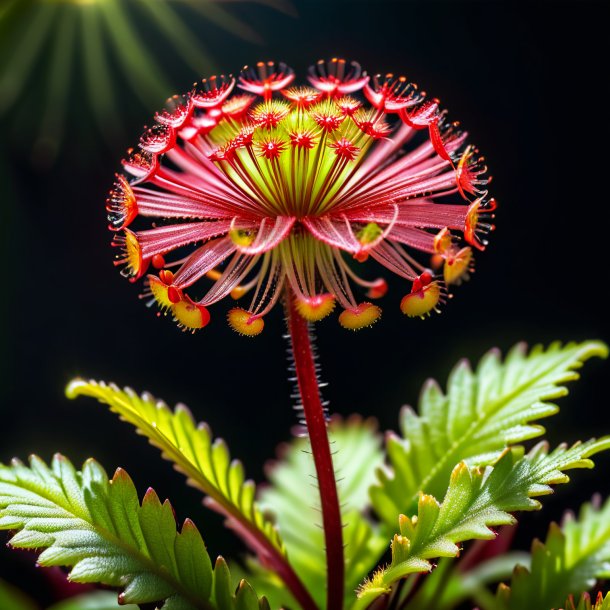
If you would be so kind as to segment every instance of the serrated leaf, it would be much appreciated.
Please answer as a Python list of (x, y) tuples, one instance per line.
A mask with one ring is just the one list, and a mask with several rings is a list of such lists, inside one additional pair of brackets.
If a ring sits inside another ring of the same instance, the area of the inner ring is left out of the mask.
[(269, 610), (269, 605), (265, 597), (259, 599), (251, 585), (242, 578), (236, 590), (233, 584), (231, 574), (224, 558), (218, 557), (214, 570), (213, 597), (216, 610)]
[(153, 490), (149, 489), (140, 505), (133, 483), (125, 471), (118, 469), (110, 481), (101, 466), (91, 459), (87, 461), (79, 473), (64, 456), (55, 455), (50, 468), (36, 456), (31, 458), (29, 467), (16, 460), (9, 466), (0, 466), (0, 529), (18, 530), (9, 542), (14, 548), (44, 549), (37, 560), (41, 566), (66, 566), (71, 568), (69, 578), (77, 582), (98, 583), (121, 588), (120, 604), (140, 604), (150, 602), (163, 602), (162, 610), (212, 610), (215, 606), (210, 599), (219, 586), (215, 583), (210, 559), (200, 535), (193, 523), (187, 519), (178, 533), (170, 503), (161, 503)]
[(531, 569), (518, 568), (513, 574), (510, 587), (503, 595), (504, 603), (502, 607), (508, 610), (517, 610), (530, 607), (550, 608), (559, 607), (570, 594), (577, 598), (583, 593), (591, 589), (598, 579), (606, 579), (610, 577), (610, 500), (600, 509), (589, 504), (583, 506), (578, 519), (567, 518), (561, 527), (555, 524), (551, 524), (545, 543), (535, 541), (532, 547)]
[(173, 411), (163, 402), (146, 393), (140, 396), (129, 388), (122, 390), (113, 384), (76, 379), (69, 384), (66, 393), (71, 399), (81, 395), (93, 397), (105, 404), (123, 420), (135, 426), (138, 432), (148, 438), (151, 443), (162, 451), (163, 457), (173, 462), (177, 470), (187, 476), (189, 483), (204, 492), (212, 502), (212, 506), (219, 509), (230, 518), (238, 522), (250, 535), (250, 539), (281, 555), (284, 551), (282, 542), (273, 522), (262, 513), (254, 501), (255, 489), (253, 482), (245, 480), (244, 470), (240, 462), (231, 459), (228, 448), (222, 439), (213, 439), (211, 431), (205, 423), (197, 424), (187, 407), (179, 404)]
[[(306, 439), (297, 439), (281, 449), (281, 459), (268, 469), (270, 485), (260, 490), (260, 507), (273, 513), (293, 567), (320, 607), (324, 606), (326, 595), (326, 562), (323, 531), (321, 525), (320, 502), (310, 445)], [(385, 549), (385, 538), (379, 535), (376, 526), (364, 515), (369, 506), (368, 490), (375, 477), (375, 468), (382, 463), (381, 440), (372, 422), (353, 418), (346, 421), (335, 419), (329, 424), (329, 435), (332, 445), (342, 516), (346, 566), (345, 591), (348, 598), (354, 598), (354, 592), (363, 574), (368, 573)], [(251, 564), (248, 579), (273, 602), (294, 607), (294, 602), (273, 572)]]
[(373, 505), (386, 524), (392, 527), (398, 513), (413, 514), (416, 508), (418, 495), (421, 491), (439, 497), (446, 491), (452, 469), (458, 462), (464, 461), (471, 466), (480, 466), (492, 463), (506, 447), (544, 434), (544, 428), (535, 422), (557, 412), (557, 407), (549, 401), (567, 394), (565, 384), (578, 378), (577, 370), (589, 357), (607, 357), (607, 347), (600, 342), (590, 341), (579, 344), (552, 344), (546, 350), (541, 346), (534, 347), (528, 354), (523, 343), (514, 347), (503, 362), (497, 350), (492, 350), (482, 358), (474, 373), (467, 361), (460, 362), (449, 376), (446, 393), (432, 380), (424, 386), (419, 404), (419, 415), (409, 408), (402, 409), (401, 422), (402, 439), (394, 434), (389, 437), (387, 449), (391, 470), (379, 470), (379, 484), (371, 489)]
[(461, 462), (452, 472), (448, 489), (442, 502), (429, 495), (420, 494), (417, 514), (412, 519), (402, 515), (399, 520), (400, 534), (396, 534), (392, 542), (392, 561), (386, 569), (380, 570), (362, 587), (356, 609), (365, 608), (379, 595), (390, 590), (393, 583), (413, 573), (430, 571), (433, 567), (430, 560), (441, 557), (452, 557), (459, 553), (459, 544), (472, 539), (491, 539), (495, 535), (491, 528), (514, 523), (513, 512), (540, 509), (540, 504), (534, 497), (551, 493), (551, 486), (569, 481), (565, 471), (576, 468), (590, 468), (594, 465), (589, 456), (610, 448), (610, 436), (601, 439), (576, 444), (569, 448), (562, 445), (549, 454), (545, 444), (541, 443), (524, 456), (520, 447), (507, 450), (494, 466), (481, 469)]

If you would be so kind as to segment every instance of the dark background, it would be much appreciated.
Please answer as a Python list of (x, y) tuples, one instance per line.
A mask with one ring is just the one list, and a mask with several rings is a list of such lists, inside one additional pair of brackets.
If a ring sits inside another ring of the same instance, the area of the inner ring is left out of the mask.
[[(530, 343), (598, 338), (610, 340), (605, 292), (608, 272), (606, 87), (608, 50), (607, 13), (603, 3), (400, 2), (328, 0), (324, 2), (296, 2), (298, 17), (283, 15), (252, 4), (234, 5), (268, 43), (258, 46), (229, 37), (203, 24), (200, 29), (221, 70), (229, 72), (260, 59), (284, 59), (301, 73), (318, 58), (337, 55), (358, 59), (369, 72), (402, 72), (440, 100), (469, 132), (488, 160), (494, 179), (491, 191), (501, 204), (489, 250), (478, 257), (476, 273), (439, 315), (425, 321), (404, 319), (397, 306), (406, 288), (393, 278), (384, 303), (384, 319), (372, 329), (353, 334), (340, 329), (334, 317), (318, 325), (318, 337), (324, 379), (331, 382), (325, 393), (336, 413), (374, 415), (383, 429), (396, 428), (399, 405), (416, 402), (420, 386), (429, 375), (444, 381), (451, 365), (463, 355), (476, 360), (492, 345), (505, 350), (520, 339)], [(112, 381), (161, 396), (171, 403), (184, 400), (247, 464), (247, 473), (261, 481), (263, 463), (288, 436), (295, 419), (289, 404), (281, 308), (268, 317), (264, 334), (253, 341), (238, 337), (224, 323), (225, 302), (213, 308), (211, 325), (194, 336), (179, 332), (169, 319), (158, 319), (137, 297), (139, 288), (121, 279), (113, 267), (103, 203), (124, 148), (136, 142), (149, 113), (133, 109), (125, 99), (126, 138), (112, 150), (101, 144), (92, 130), (70, 128), (59, 162), (49, 171), (32, 169), (26, 149), (11, 135), (0, 149), (2, 258), (0, 313), (0, 400), (3, 431), (0, 461), (36, 452), (47, 460), (58, 449), (79, 463), (92, 454), (111, 471), (120, 464), (132, 474), (140, 493), (153, 484), (161, 496), (172, 498), (179, 517), (192, 516), (200, 526), (212, 552), (230, 554), (241, 548), (220, 527), (220, 520), (200, 506), (199, 499), (143, 439), (91, 400), (67, 401), (62, 392), (67, 381), (77, 375)], [(606, 382), (610, 369), (607, 363), (588, 364), (582, 380), (561, 403), (562, 412), (549, 422), (551, 441), (570, 441), (610, 432)], [(523, 516), (518, 542), (524, 549), (532, 535), (544, 536), (548, 519), (559, 517), (564, 506), (576, 507), (596, 490), (607, 496), (609, 457), (601, 456), (595, 473), (575, 472), (575, 483), (546, 501), (543, 513)], [(43, 580), (22, 569), (32, 561), (28, 555), (0, 552), (1, 573), (38, 591), (42, 601), (47, 594)], [(185, 91), (197, 75), (170, 65), (176, 84)]]

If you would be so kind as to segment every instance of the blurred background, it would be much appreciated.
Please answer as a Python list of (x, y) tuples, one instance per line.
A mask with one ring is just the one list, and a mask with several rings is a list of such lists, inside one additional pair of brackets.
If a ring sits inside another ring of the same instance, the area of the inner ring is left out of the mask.
[[(140, 436), (92, 401), (69, 402), (63, 394), (66, 383), (77, 374), (147, 390), (171, 403), (183, 401), (228, 442), (233, 454), (246, 462), (248, 474), (260, 482), (265, 461), (274, 456), (276, 445), (288, 439), (295, 419), (290, 405), (281, 308), (268, 317), (264, 334), (252, 341), (235, 335), (223, 321), (228, 302), (212, 308), (213, 323), (196, 335), (181, 333), (169, 319), (159, 318), (138, 299), (139, 288), (122, 279), (114, 268), (103, 203), (125, 149), (137, 143), (141, 130), (170, 93), (184, 91), (208, 69), (231, 73), (259, 59), (285, 60), (302, 75), (311, 62), (335, 55), (358, 60), (368, 72), (402, 72), (446, 106), (486, 156), (494, 179), (490, 189), (500, 205), (489, 249), (477, 258), (477, 271), (439, 315), (425, 321), (405, 319), (397, 305), (406, 288), (392, 277), (381, 323), (354, 335), (340, 328), (333, 316), (316, 327), (326, 390), (332, 412), (375, 416), (382, 430), (396, 428), (399, 406), (416, 403), (421, 384), (432, 375), (444, 383), (451, 366), (462, 356), (476, 361), (490, 346), (506, 350), (517, 341), (542, 342), (610, 338), (605, 292), (608, 199), (604, 183), (608, 131), (604, 108), (606, 76), (599, 68), (608, 56), (606, 5), (602, 2), (503, 2), (344, 0), (273, 2), (228, 2), (166, 1), (177, 29), (164, 29), (168, 18), (145, 12), (136, 0), (107, 0), (114, 13), (99, 18), (50, 15), (47, 25), (36, 24), (34, 0), (20, 1), (16, 12), (3, 0), (0, 9), (0, 247), (3, 261), (0, 306), (0, 414), (3, 428), (0, 462), (35, 452), (47, 460), (58, 450), (78, 463), (93, 455), (111, 472), (119, 465), (128, 469), (141, 493), (150, 485), (173, 502), (179, 518), (192, 517), (198, 523), (213, 555), (238, 553), (242, 547), (221, 529), (221, 520), (200, 506), (200, 499)], [(569, 441), (610, 432), (606, 384), (610, 363), (592, 362), (548, 426), (551, 441)], [(576, 473), (574, 486), (559, 489), (541, 513), (523, 517), (517, 541), (525, 549), (531, 536), (544, 536), (549, 519), (559, 518), (565, 505), (576, 507), (596, 490), (607, 496), (609, 457), (601, 456), (595, 472)], [(32, 569), (31, 555), (1, 550), (0, 575), (49, 601), (50, 584)], [(128, 45), (112, 28), (119, 22), (137, 33)], [(94, 10), (94, 3), (69, 6), (72, 11)], [(68, 9), (66, 4), (45, 2), (45, 8)], [(95, 79), (85, 75), (96, 64)], [(37, 35), (46, 39), (34, 48)]]

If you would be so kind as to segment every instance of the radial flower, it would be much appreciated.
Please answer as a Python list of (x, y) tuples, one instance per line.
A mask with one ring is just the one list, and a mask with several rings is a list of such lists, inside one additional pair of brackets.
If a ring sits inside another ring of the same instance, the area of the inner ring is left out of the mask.
[(263, 319), (286, 290), (293, 295), (298, 312), (309, 321), (318, 321), (331, 313), (337, 303), (343, 310), (338, 319), (345, 328), (356, 329), (373, 324), (382, 314), (379, 306), (356, 298), (356, 289), (363, 289), (368, 300), (383, 297), (388, 287), (384, 278), (366, 279), (358, 268), (368, 258), (407, 281), (407, 290), (399, 306), (408, 317), (424, 317), (444, 302), (448, 288), (466, 278), (473, 267), (473, 248), (483, 250), (495, 203), (488, 197), (486, 167), (476, 148), (467, 143), (467, 134), (447, 119), (446, 112), (403, 77), (391, 75), (368, 77), (356, 62), (333, 59), (310, 68), (307, 87), (294, 85), (295, 73), (287, 65), (268, 62), (244, 69), (237, 79), (230, 76), (212, 77), (182, 97), (174, 97), (123, 163), (126, 174), (118, 175), (107, 204), (111, 229), (117, 233), (112, 243), (120, 249), (116, 262), (133, 281), (146, 276), (147, 295), (186, 329), (202, 328), (211, 319), (207, 308), (230, 295), (235, 299), (249, 296), (249, 306), (229, 310), (229, 324), (241, 334), (256, 335), (263, 329)]
[[(225, 8), (223, 0), (3, 0), (0, 4), (0, 50), (6, 59), (0, 67), (0, 116), (10, 113), (13, 121), (15, 110), (22, 108), (28, 127), (35, 121), (40, 121), (37, 145), (40, 156), (52, 157), (56, 151), (64, 130), (64, 120), (70, 108), (70, 88), (82, 72), (85, 85), (78, 90), (86, 90), (90, 107), (105, 136), (117, 121), (117, 104), (122, 83), (116, 80), (117, 73), (123, 72), (123, 80), (147, 106), (170, 90), (162, 69), (155, 57), (154, 45), (165, 56), (175, 54), (198, 75), (213, 68), (213, 59), (191, 26), (200, 18), (249, 41), (260, 41), (259, 34)], [(290, 10), (290, 0), (252, 0), (280, 9)], [(145, 40), (151, 30), (158, 45)]]

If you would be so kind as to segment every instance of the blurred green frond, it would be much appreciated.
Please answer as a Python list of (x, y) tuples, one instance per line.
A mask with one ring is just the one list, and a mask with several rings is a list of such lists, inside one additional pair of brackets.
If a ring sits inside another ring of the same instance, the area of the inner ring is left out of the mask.
[(256, 491), (254, 483), (245, 479), (244, 468), (238, 460), (231, 460), (228, 448), (222, 439), (213, 440), (211, 431), (205, 423), (197, 424), (187, 407), (179, 404), (173, 411), (163, 402), (146, 393), (140, 396), (128, 388), (122, 390), (115, 386), (91, 381), (75, 380), (67, 387), (67, 394), (71, 399), (81, 395), (94, 397), (106, 405), (123, 420), (135, 426), (138, 432), (147, 437), (152, 444), (161, 450), (163, 457), (173, 462), (177, 470), (186, 475), (190, 484), (207, 494), (210, 505), (240, 524), (260, 543), (270, 547), (278, 553), (284, 553), (283, 545), (274, 523), (260, 510), (254, 500)]
[(220, 559), (213, 572), (210, 558), (198, 530), (190, 520), (185, 521), (181, 531), (177, 531), (173, 510), (168, 501), (161, 503), (153, 490), (149, 488), (140, 505), (135, 487), (125, 471), (118, 469), (111, 481), (101, 466), (93, 460), (88, 460), (79, 473), (64, 456), (55, 455), (50, 468), (37, 456), (30, 457), (29, 467), (14, 459), (11, 466), (0, 466), (0, 529), (17, 531), (10, 540), (11, 547), (42, 550), (37, 561), (41, 566), (65, 566), (71, 568), (69, 578), (75, 582), (98, 583), (120, 588), (119, 600), (121, 604), (160, 602), (163, 610), (259, 609), (258, 598), (252, 603), (252, 590), (246, 585), (240, 585), (247, 603), (238, 606), (232, 598), (232, 588), (225, 562)]
[(417, 591), (400, 610), (451, 610), (469, 600), (473, 600), (479, 608), (487, 608), (487, 601), (493, 601), (493, 594), (488, 586), (501, 582), (510, 577), (516, 565), (529, 565), (530, 557), (528, 553), (515, 551), (499, 555), (483, 561), (468, 570), (462, 570), (460, 563), (451, 558), (441, 559), (434, 570), (421, 582)]
[(0, 579), (0, 608), (9, 610), (38, 610), (38, 606), (26, 594), (4, 581)]
[(578, 519), (568, 518), (561, 528), (556, 524), (551, 524), (547, 537), (544, 543), (537, 540), (533, 542), (531, 568), (518, 566), (513, 573), (510, 588), (503, 586), (499, 596), (506, 610), (520, 610), (528, 608), (555, 608), (560, 606), (569, 595), (577, 596), (593, 587), (598, 579), (610, 579), (610, 500), (600, 510), (589, 504), (583, 506)]
[(119, 605), (116, 593), (109, 591), (95, 591), (72, 597), (51, 606), (46, 610), (138, 610), (139, 606), (131, 604), (125, 605)]
[[(326, 593), (326, 562), (323, 531), (321, 525), (320, 502), (309, 441), (301, 437), (281, 449), (281, 459), (267, 470), (271, 485), (262, 489), (260, 495), (261, 507), (274, 514), (292, 566), (319, 605), (323, 607)], [(382, 463), (381, 439), (372, 422), (354, 418), (345, 421), (336, 418), (329, 424), (329, 434), (333, 450), (333, 458), (338, 481), (338, 490), (342, 511), (346, 566), (345, 591), (352, 598), (362, 576), (372, 569), (387, 546), (385, 537), (381, 537), (365, 514), (369, 505), (368, 490), (375, 477), (375, 468)], [(275, 575), (259, 566), (250, 565), (256, 577), (248, 579), (274, 603), (289, 605), (291, 600), (281, 583)]]
[(459, 543), (474, 539), (492, 539), (495, 535), (491, 527), (515, 523), (512, 512), (539, 509), (541, 505), (534, 497), (552, 493), (550, 486), (570, 481), (564, 471), (576, 468), (592, 468), (594, 463), (588, 457), (610, 448), (610, 436), (577, 444), (569, 448), (563, 444), (548, 454), (546, 444), (540, 443), (525, 456), (521, 447), (506, 450), (493, 467), (482, 468), (470, 466), (463, 461), (455, 467), (451, 475), (448, 489), (441, 503), (432, 495), (420, 494), (416, 515), (411, 518), (401, 515), (399, 519), (400, 533), (394, 536), (391, 544), (392, 560), (388, 567), (377, 571), (361, 588), (358, 602), (354, 608), (366, 608), (375, 598), (390, 591), (392, 584), (412, 573), (429, 572), (433, 567), (430, 560), (441, 557), (456, 557), (460, 550)]
[(589, 594), (585, 593), (576, 602), (572, 599), (569, 599), (566, 603), (565, 610), (610, 610), (610, 592), (605, 596), (600, 592), (597, 597), (595, 602), (592, 602)]
[(528, 355), (524, 344), (514, 346), (503, 363), (498, 350), (493, 350), (483, 357), (474, 373), (467, 361), (460, 362), (450, 374), (445, 394), (433, 379), (424, 386), (419, 405), (419, 415), (408, 407), (403, 410), (401, 420), (402, 438), (392, 435), (386, 444), (391, 471), (379, 470), (380, 483), (371, 490), (374, 507), (387, 525), (392, 528), (398, 513), (412, 514), (415, 510), (420, 492), (440, 497), (446, 491), (452, 469), (458, 462), (465, 461), (470, 467), (491, 464), (506, 447), (544, 434), (544, 427), (533, 422), (557, 413), (558, 408), (549, 401), (568, 394), (564, 384), (580, 377), (576, 371), (589, 357), (607, 357), (607, 347), (600, 342), (590, 341), (579, 344), (553, 344), (546, 349), (540, 346), (534, 347)]

